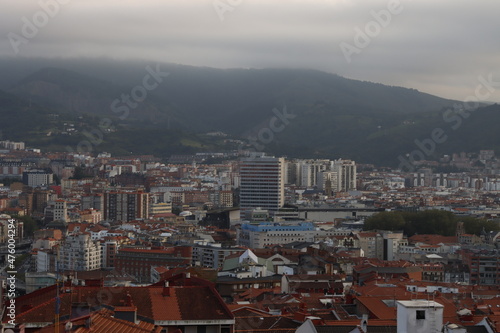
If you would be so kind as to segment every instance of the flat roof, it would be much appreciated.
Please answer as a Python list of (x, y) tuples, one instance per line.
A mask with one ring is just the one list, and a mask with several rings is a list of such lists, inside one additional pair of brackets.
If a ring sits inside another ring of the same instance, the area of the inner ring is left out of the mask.
[(397, 301), (397, 303), (398, 303), (405, 307), (412, 308), (425, 308), (434, 307), (443, 308), (445, 307), (441, 304), (434, 301), (422, 300), (412, 300), (410, 301)]

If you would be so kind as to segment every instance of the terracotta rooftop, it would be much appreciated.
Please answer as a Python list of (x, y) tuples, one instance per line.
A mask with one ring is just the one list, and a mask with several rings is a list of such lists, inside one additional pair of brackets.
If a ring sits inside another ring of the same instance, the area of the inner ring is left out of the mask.
[(234, 332), (262, 332), (271, 333), (275, 331), (280, 332), (295, 332), (296, 328), (302, 324), (285, 316), (274, 316), (262, 311), (245, 308), (246, 309), (241, 309), (234, 312), (235, 318), (235, 327)]
[(411, 244), (419, 243), (423, 243), (431, 245), (437, 245), (441, 243), (446, 244), (453, 244), (458, 243), (458, 240), (456, 236), (445, 236), (430, 234), (422, 234), (420, 235), (416, 235), (412, 236), (408, 239)]
[[(125, 295), (129, 294), (133, 302), (137, 307), (138, 315), (156, 321), (187, 320), (221, 320), (232, 319), (232, 315), (218, 294), (211, 286), (168, 287), (168, 291), (166, 295), (164, 287), (159, 286), (137, 287), (99, 287), (79, 286), (74, 288), (64, 287), (60, 295), (61, 303), (61, 316), (69, 316), (73, 303), (85, 303), (94, 308), (98, 308), (103, 305), (116, 306), (122, 305)], [(16, 298), (16, 319), (18, 323), (41, 322), (49, 322), (53, 320), (55, 313), (55, 286), (37, 290), (33, 293)], [(4, 316), (3, 322), (9, 319)], [(32, 304), (38, 304), (34, 308)]]
[[(91, 315), (71, 320), (73, 328), (70, 332), (77, 333), (106, 332), (135, 333), (160, 333), (163, 328), (160, 326), (156, 326), (153, 324), (142, 321), (137, 324), (127, 321), (115, 318), (111, 315), (115, 314), (111, 310), (102, 309), (91, 314)], [(55, 325), (50, 325), (35, 331), (37, 333), (51, 333), (55, 331)], [(65, 332), (65, 326), (68, 321), (60, 323), (59, 332)], [(90, 317), (90, 326), (88, 320)]]

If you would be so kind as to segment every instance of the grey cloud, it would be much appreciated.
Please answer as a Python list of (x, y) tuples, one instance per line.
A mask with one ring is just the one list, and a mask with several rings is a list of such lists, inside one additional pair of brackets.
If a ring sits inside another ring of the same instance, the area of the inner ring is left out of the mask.
[[(353, 43), (356, 27), (363, 29), (373, 18), (371, 12), (387, 9), (388, 1), (337, 0), (244, 0), (225, 14), (222, 23), (213, 7), (213, 0), (168, 0), (132, 1), (68, 0), (68, 4), (61, 7), (59, 13), (49, 21), (27, 45), (21, 45), (19, 56), (106, 56), (120, 58), (140, 58), (216, 67), (291, 67), (312, 68), (336, 73), (349, 77), (396, 85), (403, 85), (445, 97), (461, 99), (473, 90), (478, 76), (492, 74), (500, 79), (497, 61), (500, 55), (500, 45), (496, 39), (500, 24), (496, 16), (500, 11), (500, 2), (490, 1), (443, 0), (439, 2), (428, 0), (415, 1), (401, 0), (402, 12), (391, 17), (391, 23), (382, 29), (359, 54), (354, 54), (351, 63), (346, 62), (339, 46), (341, 42)], [(31, 18), (40, 8), (37, 1), (20, 1), (0, 0), (1, 7), (9, 9), (0, 11), (0, 55), (14, 55), (6, 35), (10, 32), (21, 34), (22, 17)], [(39, 0), (43, 2), (60, 0)], [(494, 98), (500, 100), (497, 92)]]

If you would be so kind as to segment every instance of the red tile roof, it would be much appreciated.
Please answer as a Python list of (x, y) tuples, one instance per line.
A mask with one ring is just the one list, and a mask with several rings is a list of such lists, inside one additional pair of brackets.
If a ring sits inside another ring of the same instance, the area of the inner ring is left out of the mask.
[[(161, 333), (162, 327), (142, 321), (137, 324), (112, 317), (114, 313), (110, 310), (102, 309), (91, 314), (91, 315), (71, 320), (73, 328), (72, 333), (79, 333), (104, 332), (137, 333)], [(36, 333), (51, 333), (55, 331), (54, 324), (37, 330)], [(64, 332), (67, 321), (61, 323), (59, 330), (60, 332)], [(89, 323), (88, 318), (90, 318), (90, 325), (86, 326)]]
[(432, 234), (422, 234), (420, 235), (416, 235), (412, 236), (408, 239), (411, 244), (419, 243), (423, 243), (431, 245), (437, 245), (441, 243), (446, 244), (451, 244), (458, 243), (458, 240), (456, 236), (444, 236)]
[[(64, 287), (60, 295), (61, 303), (61, 316), (70, 314), (72, 306), (75, 302), (88, 304), (91, 308), (97, 308), (104, 305), (117, 306), (123, 305), (123, 301), (128, 293), (137, 309), (137, 315), (156, 321), (189, 320), (227, 320), (234, 317), (213, 287), (207, 286), (169, 287), (169, 296), (165, 296), (164, 287), (160, 286), (136, 287), (103, 287), (79, 286), (71, 288), (71, 293), (68, 287)], [(47, 322), (52, 321), (55, 315), (55, 286), (37, 290), (33, 293), (16, 298), (16, 319), (18, 323)], [(3, 322), (9, 319), (4, 315)], [(39, 304), (33, 308), (32, 304)]]

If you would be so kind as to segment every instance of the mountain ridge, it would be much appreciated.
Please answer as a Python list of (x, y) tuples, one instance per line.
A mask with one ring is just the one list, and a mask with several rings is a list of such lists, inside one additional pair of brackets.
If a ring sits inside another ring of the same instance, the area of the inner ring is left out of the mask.
[[(74, 116), (110, 117), (116, 124), (118, 130), (176, 131), (185, 138), (192, 137), (197, 143), (188, 150), (213, 148), (230, 150), (239, 147), (220, 142), (206, 141), (198, 135), (212, 131), (226, 132), (233, 139), (257, 140), (261, 149), (270, 153), (301, 157), (324, 157), (334, 155), (382, 165), (394, 165), (398, 155), (414, 149), (414, 141), (426, 135), (437, 123), (444, 127), (442, 113), (458, 101), (441, 98), (409, 88), (388, 86), (378, 83), (349, 79), (333, 74), (307, 69), (219, 69), (171, 64), (159, 64), (156, 69), (168, 74), (155, 88), (147, 91), (147, 97), (130, 110), (130, 115), (120, 120), (111, 108), (113, 101), (141, 86), (148, 74), (146, 62), (127, 67), (119, 62), (106, 70), (98, 66), (84, 74), (65, 68), (46, 67), (29, 74), (10, 85), (9, 92), (23, 99)], [(276, 131), (271, 131), (270, 125), (277, 113), (285, 109), (294, 116)], [(150, 151), (154, 141), (149, 134), (143, 145), (135, 144), (135, 149)], [(485, 120), (474, 120), (474, 126), (488, 126), (480, 123), (496, 118), (496, 112), (489, 112)], [(455, 148), (449, 142), (440, 146), (435, 154)], [(489, 147), (496, 146), (495, 137), (480, 141)], [(238, 148), (251, 148), (257, 145), (248, 144)], [(472, 130), (465, 126), (460, 130), (467, 130), (469, 136)], [(176, 141), (177, 152), (183, 147)], [(101, 75), (95, 75), (98, 69), (102, 69)], [(265, 133), (273, 137), (264, 138)], [(142, 141), (137, 133), (137, 140)]]

